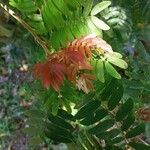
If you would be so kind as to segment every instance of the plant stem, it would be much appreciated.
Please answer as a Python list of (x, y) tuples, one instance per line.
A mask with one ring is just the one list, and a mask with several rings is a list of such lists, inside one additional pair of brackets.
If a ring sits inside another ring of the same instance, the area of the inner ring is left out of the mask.
[(112, 114), (114, 113), (110, 111), (107, 109), (108, 108), (103, 105), (103, 107), (101, 104), (101, 107), (107, 110), (111, 117), (112, 116), (114, 118), (116, 127), (119, 129), (120, 129), (122, 135), (125, 141), (126, 145), (126, 149), (128, 149), (129, 145), (129, 143), (128, 139), (127, 139), (125, 134), (123, 130), (122, 132), (122, 130), (119, 123), (117, 122), (115, 118), (115, 114)]
[(26, 30), (30, 32), (30, 33), (34, 38), (37, 43), (42, 47), (46, 55), (47, 56), (50, 52), (48, 46), (48, 44), (36, 34), (30, 26), (23, 20), (17, 15), (16, 15), (14, 11), (12, 10), (5, 4), (0, 0), (0, 7), (4, 10), (11, 16), (21, 24)]
[(140, 142), (144, 143), (143, 144), (148, 146), (149, 144), (140, 138), (137, 139), (141, 141)]

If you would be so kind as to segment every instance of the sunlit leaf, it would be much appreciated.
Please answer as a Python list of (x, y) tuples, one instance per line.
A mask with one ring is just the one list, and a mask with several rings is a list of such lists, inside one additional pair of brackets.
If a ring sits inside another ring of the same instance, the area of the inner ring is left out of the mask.
[(111, 5), (111, 1), (105, 1), (101, 2), (94, 6), (94, 7), (91, 12), (91, 15), (96, 15), (97, 14), (108, 7), (109, 6)]
[(127, 69), (128, 65), (127, 64), (124, 60), (114, 57), (108, 57), (107, 60), (114, 65), (115, 65), (123, 69)]
[(104, 64), (103, 60), (99, 59), (101, 60), (98, 60), (96, 66), (97, 77), (103, 84), (105, 82), (104, 71)]
[(109, 30), (110, 28), (105, 22), (94, 16), (91, 16), (92, 21), (95, 25), (97, 28), (104, 30)]
[(110, 63), (106, 61), (105, 64), (106, 71), (112, 76), (115, 78), (120, 79), (121, 79), (121, 76), (120, 75), (116, 70)]

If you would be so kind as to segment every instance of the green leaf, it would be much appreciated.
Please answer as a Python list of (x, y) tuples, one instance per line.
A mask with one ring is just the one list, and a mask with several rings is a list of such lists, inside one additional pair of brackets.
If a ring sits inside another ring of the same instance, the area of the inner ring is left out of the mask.
[(38, 136), (34, 137), (33, 137), (29, 139), (29, 145), (34, 145), (32, 146), (38, 145), (43, 142), (41, 138)]
[(101, 30), (98, 29), (94, 24), (91, 19), (91, 18), (90, 16), (87, 20), (87, 25), (89, 29), (91, 32), (92, 33), (96, 33), (94, 34), (102, 36), (102, 34)]
[(123, 104), (122, 105), (119, 109), (116, 114), (116, 117), (115, 117), (117, 121), (121, 121), (122, 120), (131, 112), (133, 108), (133, 104), (134, 104), (132, 99), (129, 99)]
[(105, 65), (106, 71), (113, 77), (117, 79), (121, 79), (121, 76), (120, 75), (112, 65), (107, 61), (106, 60)]
[(53, 22), (55, 27), (57, 28), (61, 28), (65, 23), (65, 22), (64, 18), (63, 18), (61, 13), (51, 0), (48, 0), (46, 5), (48, 6), (48, 12), (47, 12), (50, 16), (50, 12), (53, 18)]
[(47, 122), (47, 126), (46, 131), (47, 132), (51, 135), (55, 135), (54, 134), (57, 136), (57, 135), (63, 137), (64, 137), (71, 140), (71, 142), (74, 138), (72, 134), (73, 133), (69, 131), (64, 128), (62, 128), (56, 124), (50, 123), (52, 122)]
[(78, 24), (79, 23), (75, 23), (73, 24), (72, 24), (68, 27), (70, 27), (70, 31), (71, 31), (74, 37), (79, 38), (80, 38), (81, 34), (77, 26)]
[(91, 100), (91, 101), (87, 103), (87, 104), (82, 107), (81, 108), (77, 113), (75, 116), (76, 119), (81, 119), (87, 116), (87, 114), (94, 113), (92, 112), (96, 111), (97, 108), (100, 107), (100, 102), (95, 100)]
[(56, 33), (55, 33), (54, 37), (53, 35), (50, 42), (53, 48), (57, 50), (61, 47), (60, 43), (61, 44), (60, 42), (60, 38), (57, 36), (60, 34)]
[(97, 60), (91, 60), (91, 65), (93, 68), (92, 72), (95, 76), (97, 72), (97, 70), (96, 72), (97, 68)]
[[(61, 88), (61, 93), (63, 97), (63, 102), (66, 101), (65, 103), (69, 103), (68, 104), (69, 106), (70, 104), (70, 102), (75, 103), (77, 102), (79, 98), (76, 90), (75, 86), (69, 82), (70, 81), (65, 80), (64, 84)], [(70, 109), (68, 106), (68, 109), (66, 108), (68, 111)], [(64, 104), (66, 105), (67, 108), (67, 104)]]
[[(34, 126), (42, 128), (44, 127), (44, 121), (43, 118), (38, 118), (40, 117), (34, 118), (31, 116), (27, 119), (26, 124), (30, 126)], [(43, 123), (43, 124), (41, 123), (42, 121)]]
[(91, 15), (96, 15), (97, 14), (108, 7), (109, 6), (111, 5), (111, 1), (105, 1), (101, 2), (94, 6), (94, 7), (91, 12)]
[(72, 131), (73, 130), (74, 130), (73, 126), (66, 121), (62, 118), (57, 116), (55, 116), (50, 113), (49, 115), (48, 113), (48, 117), (49, 121), (50, 121), (55, 124), (61, 127), (62, 128), (64, 128)]
[(71, 12), (69, 10), (65, 2), (63, 1), (65, 0), (59, 0), (55, 1), (57, 0), (52, 0), (53, 4), (54, 2), (55, 7), (59, 8), (57, 9), (61, 11), (61, 13), (67, 16), (69, 16)]
[(50, 110), (52, 107), (53, 106), (53, 102), (57, 101), (58, 97), (58, 93), (56, 92), (51, 88), (47, 91), (48, 93), (48, 95), (45, 95), (45, 101), (44, 105), (47, 110)]
[(123, 90), (124, 92), (123, 87), (121, 82), (120, 84), (119, 80), (116, 84), (118, 85), (116, 87), (109, 98), (108, 105), (109, 110), (113, 110), (119, 103), (119, 102), (121, 99), (123, 95)]
[(32, 127), (28, 127), (23, 129), (22, 130), (22, 131), (30, 136), (37, 136), (41, 134), (42, 132), (41, 128), (39, 131), (39, 128)]
[(60, 116), (60, 117), (70, 121), (75, 121), (74, 116), (70, 114), (66, 111), (62, 109), (60, 109), (59, 108), (58, 113), (57, 115)]
[(115, 121), (112, 119), (108, 119), (106, 120), (105, 120), (99, 123), (95, 126), (93, 128), (89, 129), (89, 133), (92, 134), (96, 134), (94, 135), (100, 134), (100, 133), (105, 131), (112, 127), (114, 125)]
[(80, 138), (80, 142), (84, 144), (85, 147), (89, 150), (93, 150), (94, 148), (90, 141), (89, 140), (85, 132), (84, 133), (82, 132), (79, 133)]
[(96, 93), (90, 92), (88, 95), (86, 94), (83, 95), (83, 99), (82, 100), (80, 99), (76, 104), (74, 108), (75, 109), (79, 109), (77, 110), (82, 109), (80, 108), (86, 105), (86, 104), (94, 100), (94, 101), (97, 99), (94, 98), (95, 94)]
[(121, 127), (122, 130), (125, 131), (129, 129), (133, 124), (135, 120), (135, 117), (131, 114), (129, 114), (127, 118), (123, 121), (123, 123)]
[(119, 67), (123, 69), (127, 69), (128, 65), (124, 60), (114, 57), (108, 57), (107, 60), (114, 65)]
[(86, 3), (87, 4), (83, 6), (85, 6), (83, 11), (83, 15), (86, 16), (88, 16), (92, 8), (93, 4), (93, 0), (86, 0), (85, 4)]
[(100, 108), (96, 110), (95, 113), (95, 118), (97, 118), (99, 120), (103, 119), (104, 117), (108, 115), (108, 111), (107, 110), (103, 108)]
[(83, 18), (79, 24), (78, 22), (78, 28), (82, 36), (83, 35), (87, 35), (91, 33), (91, 32), (87, 26), (86, 22)]
[(114, 150), (125, 150), (119, 146), (112, 145), (108, 145), (105, 150), (111, 150), (109, 149)]
[(65, 25), (65, 21), (60, 11), (56, 7), (51, 0), (47, 0), (49, 1), (44, 1), (44, 4), (42, 8), (42, 11), (41, 11), (44, 23), (45, 24), (48, 31), (50, 31), (51, 34), (51, 29), (56, 29), (54, 28), (58, 29), (62, 28), (61, 27)]
[(71, 143), (73, 141), (69, 138), (67, 138), (64, 134), (64, 136), (57, 134), (59, 133), (52, 132), (50, 129), (49, 131), (45, 131), (45, 135), (52, 140), (54, 140), (56, 142)]
[(94, 23), (97, 28), (104, 30), (109, 30), (110, 28), (105, 22), (94, 16), (91, 16), (91, 19), (93, 23)]
[(136, 143), (132, 142), (128, 144), (136, 150), (150, 150), (150, 145), (146, 145), (141, 143)]
[(101, 133), (96, 135), (98, 138), (105, 139), (107, 140), (108, 138), (110, 140), (114, 138), (120, 134), (121, 133), (119, 129), (112, 129), (112, 130), (104, 132)]
[(67, 42), (70, 41), (71, 43), (74, 39), (74, 37), (70, 29), (71, 28), (66, 28), (62, 29), (65, 34), (66, 34), (66, 38)]
[(60, 99), (58, 99), (54, 101), (53, 104), (52, 109), (52, 113), (53, 115), (57, 115), (57, 114), (59, 107), (60, 103)]
[(15, 7), (22, 12), (27, 13), (32, 13), (36, 11), (37, 9), (37, 8), (34, 3), (33, 1), (29, 0), (20, 0), (18, 1), (14, 0), (10, 0), (9, 3), (11, 6)]
[(109, 100), (110, 97), (114, 92), (117, 87), (117, 85), (118, 81), (116, 79), (112, 78), (110, 80), (106, 82), (105, 88), (102, 90), (101, 91), (100, 97), (102, 101)]
[(99, 121), (108, 115), (108, 114), (107, 110), (106, 110), (102, 108), (100, 109), (98, 109), (93, 113), (88, 114), (84, 119), (79, 122), (82, 124), (88, 126), (93, 124)]
[(97, 61), (96, 67), (97, 77), (99, 80), (100, 81), (103, 83), (105, 82), (104, 73), (104, 64), (103, 59), (102, 61), (101, 59)]
[(67, 33), (62, 30), (64, 29), (61, 29), (57, 31), (59, 33), (57, 34), (62, 36), (59, 36), (59, 37), (61, 45), (61, 47), (66, 47), (67, 45)]
[(72, 11), (76, 11), (80, 6), (81, 5), (77, 2), (79, 1), (71, 0), (65, 0), (65, 3), (70, 7), (68, 8)]
[(121, 60), (122, 56), (121, 54), (117, 52), (113, 52), (112, 56), (118, 58), (120, 58)]
[(28, 117), (37, 118), (44, 118), (45, 116), (44, 112), (40, 110), (33, 109), (33, 110), (24, 111), (26, 112), (24, 114), (28, 116)]
[(127, 138), (131, 138), (139, 135), (142, 133), (144, 133), (145, 129), (145, 123), (141, 123), (141, 124), (132, 129), (128, 132), (127, 132), (126, 136)]
[(51, 14), (49, 14), (49, 9), (47, 5), (45, 4), (43, 9), (40, 11), (42, 11), (41, 14), (42, 12), (42, 17), (46, 28), (48, 32), (49, 31), (50, 32), (53, 27), (54, 29), (54, 21), (51, 19), (53, 19), (53, 15)]
[(117, 137), (113, 139), (112, 140), (111, 142), (115, 144), (115, 143), (119, 143), (125, 140), (124, 139), (123, 137)]
[(30, 26), (34, 29), (36, 33), (41, 35), (42, 34), (46, 34), (47, 32), (46, 28), (45, 27), (43, 22), (28, 22)]
[(85, 5), (85, 0), (77, 0), (78, 3), (83, 6)]
[(99, 139), (94, 136), (90, 134), (87, 134), (88, 137), (91, 143), (93, 143), (93, 144), (95, 148), (95, 150), (103, 150), (101, 144), (100, 142), (99, 144)]

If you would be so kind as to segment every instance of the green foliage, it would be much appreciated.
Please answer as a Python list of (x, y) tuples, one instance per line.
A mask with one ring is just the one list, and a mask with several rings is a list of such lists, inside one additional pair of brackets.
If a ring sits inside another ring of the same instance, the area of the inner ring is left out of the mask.
[(120, 79), (121, 79), (120, 73), (119, 75), (118, 73), (115, 69), (110, 63), (106, 61), (105, 64), (106, 70), (109, 74), (115, 78)]
[(104, 1), (100, 3), (98, 3), (98, 4), (94, 6), (93, 10), (91, 11), (91, 15), (95, 15), (99, 13), (103, 10), (107, 8), (107, 7), (111, 5), (111, 1)]
[(149, 146), (143, 144), (137, 143), (130, 143), (130, 146), (137, 150), (149, 150), (150, 148)]
[(106, 72), (112, 76), (113, 77), (119, 79), (121, 79), (121, 76), (112, 65), (114, 65), (118, 67), (123, 69), (127, 69), (127, 63), (123, 60), (122, 59), (122, 55), (119, 53), (115, 52), (111, 54), (105, 54), (103, 55), (105, 56), (101, 55), (100, 56), (101, 59), (97, 58), (93, 59), (91, 63), (94, 68), (94, 74), (96, 75), (97, 79), (103, 83), (105, 82)]
[[(9, 4), (18, 9), (21, 10), (21, 8), (19, 8), (21, 2), (21, 7), (24, 7), (24, 10), (33, 9), (28, 6), (35, 4), (33, 5), (37, 5), (37, 9), (38, 11), (31, 12), (30, 14), (24, 14), (25, 19), (36, 33), (40, 35), (43, 39), (47, 39), (46, 40), (47, 45), (50, 45), (49, 48), (50, 51), (59, 50), (59, 49), (67, 46), (68, 42), (72, 42), (75, 38), (79, 38), (91, 33), (93, 34), (94, 33), (99, 36), (102, 37), (102, 30), (109, 30), (110, 28), (103, 20), (99, 19), (101, 17), (94, 16), (104, 11), (111, 3), (110, 1), (107, 1), (99, 3), (94, 7), (93, 6), (93, 0), (89, 0), (85, 5), (85, 2), (78, 1), (60, 0), (57, 2), (53, 0), (43, 1), (43, 4), (39, 5), (38, 3), (34, 3), (34, 1), (17, 1), (11, 0)], [(120, 75), (112, 65), (110, 65), (112, 64), (121, 68), (125, 69), (127, 68), (127, 64), (122, 59), (122, 57), (118, 56), (121, 54), (114, 53), (109, 55), (98, 54), (98, 58), (96, 53), (96, 55), (95, 61), (101, 61), (100, 59), (101, 57), (104, 61), (105, 67), (98, 65), (93, 67), (97, 70), (101, 70), (102, 69), (98, 67), (101, 67), (106, 68), (107, 72), (112, 76), (117, 79), (121, 79)], [(98, 73), (98, 71), (96, 71), (97, 73), (97, 78), (103, 82), (105, 81), (104, 71), (101, 72), (103, 73)], [(68, 110), (70, 109), (68, 103), (66, 102), (67, 98), (65, 98), (64, 101), (64, 106), (65, 104)], [(54, 104), (54, 109), (58, 107), (59, 105), (59, 100), (54, 102), (58, 102)], [(57, 114), (57, 108), (56, 110), (55, 114), (56, 112)], [(107, 60), (108, 62), (105, 61)]]
[(15, 7), (19, 10), (24, 13), (32, 13), (36, 11), (37, 9), (37, 8), (34, 3), (33, 1), (27, 0), (10, 0), (9, 4), (10, 2), (10, 6), (11, 4), (14, 8)]
[[(7, 149), (10, 145), (11, 142), (12, 144), (11, 149), (16, 143), (16, 146), (19, 142), (17, 141), (25, 140), (24, 135), (21, 130), (21, 129), (24, 125), (24, 123), (26, 119), (24, 115), (24, 111), (31, 105), (31, 101), (33, 100), (31, 90), (32, 78), (29, 72), (27, 71), (21, 71), (20, 68), (25, 64), (28, 68), (38, 60), (44, 58), (44, 56), (41, 49), (37, 46), (31, 36), (23, 30), (22, 29), (20, 33), (20, 26), (15, 26), (11, 24), (12, 22), (8, 24), (5, 26), (10, 26), (12, 29), (17, 31), (15, 33), (14, 31), (15, 37), (9, 37), (8, 41), (5, 39), (6, 44), (1, 41), (0, 42), (0, 149), (5, 150), (3, 149)], [(24, 143), (24, 146), (26, 146), (26, 143)]]
[[(73, 115), (68, 112), (64, 108), (59, 107), (57, 114), (53, 114), (49, 111), (45, 115), (47, 119), (44, 120), (45, 124), (43, 133), (45, 138), (49, 138), (55, 142), (61, 142), (68, 143), (67, 145), (73, 149), (106, 149), (117, 147), (123, 150), (126, 145), (136, 148), (138, 143), (132, 143), (132, 138), (138, 137), (145, 132), (145, 123), (140, 123), (135, 120), (134, 107), (133, 99), (128, 99), (122, 103), (121, 101), (123, 94), (123, 88), (120, 80), (115, 79), (109, 76), (106, 80), (106, 84), (96, 80), (95, 86), (96, 84), (96, 93), (94, 92), (87, 95), (84, 95), (80, 101), (76, 102), (76, 106), (71, 108), (75, 115)], [(140, 146), (149, 149), (150, 147), (139, 143)], [(100, 144), (103, 140), (105, 144)], [(119, 88), (120, 92), (117, 92)], [(77, 109), (79, 111), (74, 111)]]
[(98, 80), (102, 82), (103, 84), (105, 82), (104, 73), (104, 64), (103, 60), (99, 59), (101, 60), (98, 60), (95, 67), (96, 67), (96, 73)]
[[(141, 107), (143, 101), (144, 103), (149, 103), (147, 92), (149, 91), (149, 78), (150, 74), (149, 61), (150, 56), (149, 49), (150, 49), (149, 44), (148, 45), (150, 39), (149, 36), (149, 24), (148, 26), (149, 18), (149, 1), (145, 0), (141, 1), (142, 0), (126, 0), (124, 1), (120, 0), (114, 1), (116, 0), (112, 0), (112, 4), (109, 8), (104, 10), (100, 15), (104, 18), (111, 29), (108, 32), (104, 33), (104, 37), (110, 42), (112, 46), (117, 52), (121, 52), (123, 54), (127, 56), (127, 60), (129, 64), (129, 68), (128, 69), (125, 73), (123, 79), (124, 77), (124, 82), (123, 82), (125, 90), (124, 93), (124, 98), (128, 98), (132, 97), (136, 103), (139, 103), (137, 105)], [(115, 62), (119, 61), (116, 58)], [(122, 63), (115, 63), (119, 65)]]
[[(134, 112), (137, 106), (135, 102), (135, 98), (141, 98), (145, 93), (149, 93), (149, 82), (147, 83), (149, 76), (149, 66), (144, 67), (144, 63), (141, 63), (137, 60), (135, 55), (125, 47), (128, 50), (129, 56), (128, 60), (131, 65), (126, 72), (116, 71), (115, 66), (127, 70), (127, 63), (121, 59), (123, 56), (119, 53), (115, 52), (111, 54), (93, 54), (93, 59), (91, 62), (94, 69), (93, 73), (95, 74), (98, 80), (94, 82), (95, 91), (93, 91), (86, 95), (80, 91), (77, 91), (67, 80), (61, 88), (60, 93), (55, 92), (51, 87), (46, 91), (41, 89), (40, 83), (36, 83), (36, 89), (33, 90), (37, 98), (37, 106), (25, 114), (29, 117), (27, 124), (30, 126), (24, 129), (29, 135), (31, 139), (30, 141), (33, 146), (49, 139), (54, 142), (61, 142), (68, 143), (68, 147), (71, 146), (75, 149), (91, 150), (93, 149), (98, 150), (103, 149), (107, 150), (114, 149), (123, 149), (127, 147), (131, 147), (135, 149), (141, 149), (149, 150), (150, 146), (139, 142), (135, 142), (137, 137), (138, 137), (145, 132), (145, 123), (138, 121)], [(104, 1), (93, 7), (93, 0), (84, 1), (82, 0), (57, 0), (38, 1), (18, 0), (10, 0), (10, 5), (17, 8), (22, 14), (25, 19), (32, 28), (41, 38), (46, 39), (51, 51), (66, 47), (67, 43), (88, 34), (93, 33), (102, 37), (102, 30), (110, 30), (103, 35), (108, 40), (117, 51), (122, 51), (125, 43), (134, 42), (133, 46), (137, 47), (138, 54), (140, 61), (144, 60), (146, 64), (149, 63), (149, 56), (148, 48), (143, 43), (147, 40), (143, 39), (142, 40), (134, 33), (138, 28), (139, 23), (145, 24), (145, 20), (140, 14), (145, 14), (147, 19), (147, 6), (145, 6), (150, 4), (144, 2), (145, 7), (141, 8), (141, 1), (127, 1), (118, 1), (117, 5), (115, 1)], [(122, 81), (118, 80), (122, 75), (124, 79)], [(145, 34), (145, 31), (140, 32), (140, 35)], [(134, 95), (133, 88), (136, 92), (137, 96)], [(38, 94), (34, 91), (41, 91)], [(136, 85), (132, 84), (138, 81)], [(135, 9), (131, 8), (132, 4)], [(125, 10), (121, 8), (125, 6)], [(130, 80), (126, 80), (127, 76)], [(109, 24), (107, 25), (104, 21), (105, 21)]]
[(121, 121), (122, 120), (130, 113), (133, 108), (133, 100), (132, 99), (128, 99), (124, 104), (121, 108), (120, 106), (120, 108), (117, 112), (116, 117), (115, 117), (117, 121)]
[(43, 139), (41, 138), (44, 136), (43, 132), (44, 134), (45, 124), (44, 119), (46, 116), (46, 114), (41, 110), (34, 108), (33, 110), (26, 111), (25, 114), (28, 118), (29, 116), (29, 119), (27, 121), (28, 127), (27, 127), (23, 129), (23, 132), (28, 134), (29, 138), (29, 144), (30, 146), (35, 148), (39, 145), (43, 143)]
[[(101, 29), (104, 30), (108, 30), (109, 26), (101, 20), (93, 15), (93, 13), (91, 17), (90, 13), (92, 9), (93, 5), (93, 0), (89, 0), (88, 2), (81, 2), (80, 0), (76, 1), (71, 0), (71, 1), (67, 0), (67, 1), (62, 0), (56, 1), (53, 0), (43, 1), (43, 3), (39, 8), (35, 5), (34, 1), (23, 0), (19, 1), (11, 0), (9, 4), (15, 7), (24, 13), (26, 11), (32, 13), (30, 14), (25, 14), (26, 18), (26, 19), (36, 32), (37, 33), (43, 35), (44, 33), (47, 39), (48, 39), (49, 43), (53, 48), (58, 49), (62, 47), (66, 47), (66, 45), (68, 41), (72, 42), (75, 38), (79, 38), (82, 36), (92, 33), (96, 33), (97, 35), (101, 35)], [(102, 5), (103, 9), (108, 7), (110, 2), (106, 2), (108, 3), (102, 3)], [(36, 13), (37, 7), (40, 12)], [(94, 10), (98, 8), (93, 8), (93, 12)]]

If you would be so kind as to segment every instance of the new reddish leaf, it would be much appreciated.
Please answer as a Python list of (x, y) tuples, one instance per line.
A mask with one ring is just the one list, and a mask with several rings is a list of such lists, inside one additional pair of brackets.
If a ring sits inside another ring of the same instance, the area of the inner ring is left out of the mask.
[(43, 85), (47, 88), (51, 86), (57, 91), (59, 91), (59, 87), (63, 84), (64, 79), (66, 76), (68, 80), (75, 84), (78, 88), (83, 90), (85, 93), (89, 93), (89, 89), (94, 89), (93, 85), (91, 81), (95, 79), (94, 75), (86, 74), (85, 75), (84, 71), (91, 71), (92, 69), (92, 65), (91, 67), (90, 61), (92, 58), (92, 50), (96, 50), (103, 51), (103, 53), (110, 52), (111, 54), (112, 50), (112, 49), (110, 45), (100, 38), (96, 37), (96, 35), (94, 34), (90, 34), (79, 39), (75, 39), (72, 43), (68, 43), (68, 45), (66, 48), (62, 49), (55, 53), (49, 55), (46, 62), (36, 64), (34, 68), (34, 76), (39, 79), (42, 80)]

